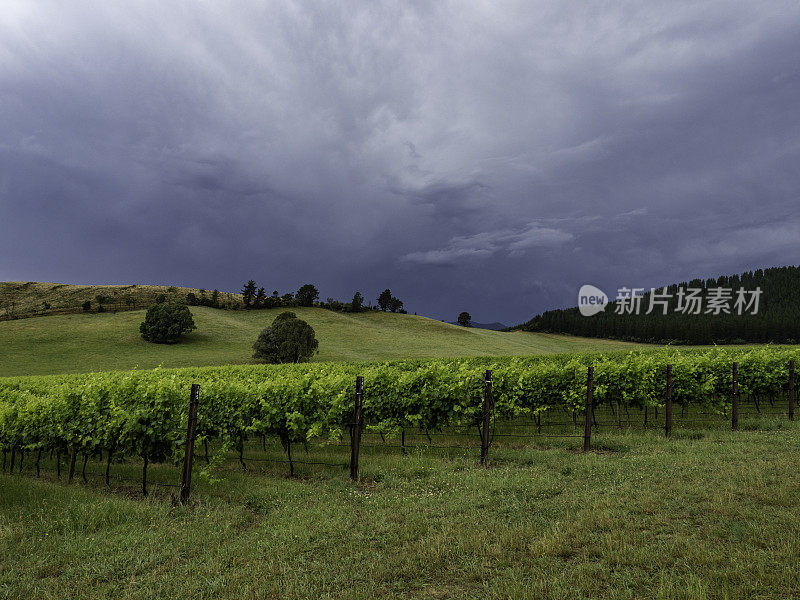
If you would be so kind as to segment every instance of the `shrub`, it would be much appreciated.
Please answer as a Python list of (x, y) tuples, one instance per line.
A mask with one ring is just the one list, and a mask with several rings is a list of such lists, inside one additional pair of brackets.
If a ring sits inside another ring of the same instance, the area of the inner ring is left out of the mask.
[(145, 320), (140, 326), (140, 333), (145, 340), (154, 343), (176, 343), (181, 335), (196, 329), (191, 313), (186, 305), (176, 304), (159, 303), (152, 306), (147, 310)]
[(319, 344), (312, 327), (306, 322), (297, 318), (294, 313), (286, 311), (277, 316), (272, 325), (261, 332), (253, 346), (254, 351), (253, 358), (263, 362), (272, 363), (288, 363), (307, 362), (313, 354), (317, 352)]

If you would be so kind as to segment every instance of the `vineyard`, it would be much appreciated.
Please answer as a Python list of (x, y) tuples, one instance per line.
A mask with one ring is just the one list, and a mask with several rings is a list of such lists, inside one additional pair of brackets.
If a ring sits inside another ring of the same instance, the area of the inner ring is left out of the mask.
[[(703, 426), (726, 419), (731, 409), (732, 363), (738, 363), (738, 392), (760, 415), (775, 407), (783, 414), (790, 387), (790, 363), (800, 358), (800, 349), (762, 346), (754, 349), (662, 350), (596, 355), (590, 354), (373, 363), (335, 363), (277, 366), (243, 366), (98, 373), (73, 375), (0, 379), (0, 444), (4, 470), (32, 456), (37, 474), (43, 455), (55, 456), (54, 466), (60, 476), (63, 456), (72, 479), (78, 458), (104, 461), (106, 480), (113, 465), (133, 460), (142, 465), (143, 489), (147, 492), (147, 466), (155, 464), (178, 465), (186, 452), (190, 386), (198, 383), (201, 396), (192, 441), (205, 460), (194, 463), (211, 470), (233, 456), (246, 468), (246, 461), (265, 460), (268, 442), (278, 445), (285, 458), (293, 470), (292, 448), (320, 449), (330, 456), (350, 444), (349, 433), (354, 421), (355, 377), (363, 377), (363, 395), (359, 395), (363, 433), (387, 448), (410, 449), (407, 439), (417, 436), (427, 441), (429, 447), (453, 447), (433, 441), (435, 436), (447, 442), (466, 435), (472, 443), (489, 436), (544, 437), (574, 442), (586, 408), (588, 367), (593, 367), (593, 393), (594, 429), (605, 425), (657, 427), (667, 396), (667, 367), (671, 366), (669, 396), (677, 414), (695, 416), (686, 426)], [(486, 417), (484, 372), (493, 371), (491, 416)], [(245, 456), (251, 450), (266, 452), (260, 459)], [(644, 417), (631, 422), (631, 411)]]

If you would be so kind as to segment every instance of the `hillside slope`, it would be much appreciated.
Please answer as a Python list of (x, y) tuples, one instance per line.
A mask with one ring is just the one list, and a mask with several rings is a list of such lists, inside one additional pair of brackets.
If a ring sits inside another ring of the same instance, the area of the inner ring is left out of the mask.
[[(201, 307), (191, 307), (198, 328), (177, 345), (157, 345), (144, 342), (137, 331), (145, 312), (140, 310), (115, 313), (58, 315), (0, 322), (0, 376), (77, 372), (118, 369), (239, 364), (251, 362), (251, 346), (261, 329), (270, 324), (281, 309), (253, 311), (227, 311)], [(294, 308), (294, 312), (313, 326), (320, 341), (320, 352), (313, 360), (389, 360), (393, 359), (491, 355), (517, 355), (596, 350), (617, 350), (635, 346), (627, 343), (521, 332), (507, 333), (456, 326), (419, 316), (372, 312), (352, 314), (313, 308)]]
[[(103, 296), (105, 308), (110, 311), (133, 310), (154, 304), (159, 295), (165, 295), (169, 301), (185, 302), (187, 294), (191, 292), (199, 297), (203, 295), (210, 298), (212, 290), (201, 290), (192, 288), (146, 285), (78, 285), (37, 282), (0, 282), (0, 319), (16, 318), (56, 314), (83, 313), (82, 304), (90, 300), (92, 312), (98, 310), (97, 296)], [(240, 294), (221, 292), (219, 301), (223, 304), (242, 300)]]

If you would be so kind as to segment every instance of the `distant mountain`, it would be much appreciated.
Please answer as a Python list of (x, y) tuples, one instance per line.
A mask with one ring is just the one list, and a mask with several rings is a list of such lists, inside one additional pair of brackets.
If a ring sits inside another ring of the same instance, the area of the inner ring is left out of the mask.
[[(698, 279), (668, 286), (664, 295), (661, 285), (657, 290), (658, 297), (669, 296), (665, 315), (661, 306), (646, 315), (653, 294), (649, 292), (641, 296), (642, 311), (638, 314), (627, 314), (617, 302), (611, 302), (602, 313), (587, 317), (581, 315), (578, 308), (561, 309), (547, 311), (512, 329), (535, 332), (567, 334), (585, 337), (607, 338), (635, 342), (694, 344), (759, 343), (800, 343), (800, 266), (770, 268), (704, 280)], [(757, 315), (745, 310), (739, 315), (735, 305), (736, 291), (740, 288), (747, 290), (761, 290)], [(687, 307), (687, 302), (680, 302), (679, 290), (697, 289), (702, 300), (701, 309), (694, 313), (680, 310)], [(732, 292), (730, 301), (725, 303), (726, 309), (718, 314), (712, 309), (714, 298), (721, 294), (720, 290)], [(608, 296), (616, 298), (615, 293)]]
[[(473, 321), (470, 326), (474, 328), (483, 329), (497, 331), (502, 330), (507, 328), (507, 326), (499, 322), (485, 323), (478, 323)], [(454, 325), (458, 325), (458, 322), (447, 322)]]

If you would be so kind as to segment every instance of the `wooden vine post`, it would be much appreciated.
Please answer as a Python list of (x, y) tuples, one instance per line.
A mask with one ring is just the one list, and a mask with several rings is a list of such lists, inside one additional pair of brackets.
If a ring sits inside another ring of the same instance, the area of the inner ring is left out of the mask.
[(193, 462), (195, 433), (197, 421), (197, 416), (199, 401), (199, 384), (192, 384), (191, 388), (188, 420), (185, 452), (181, 485), (181, 501), (184, 505), (188, 502), (191, 486), (191, 479)]
[(489, 433), (491, 414), (494, 405), (492, 391), (492, 384), (493, 370), (487, 370), (484, 374), (484, 396), (482, 422), (481, 435), (481, 464), (485, 465), (488, 457), (489, 441)]
[(583, 450), (584, 452), (588, 452), (591, 447), (591, 431), (592, 423), (593, 403), (594, 381), (594, 366), (589, 366), (587, 370), (587, 387), (585, 413), (585, 424)]
[(739, 397), (738, 367), (738, 362), (734, 362), (732, 369), (732, 411), (731, 422), (732, 430), (738, 430)]
[[(70, 458), (68, 474), (68, 483), (72, 482), (74, 475), (76, 460), (77, 453), (77, 449), (75, 445), (72, 445), (70, 453)], [(12, 459), (12, 472), (13, 470), (13, 457)]]
[(363, 376), (356, 376), (356, 382), (355, 399), (352, 419), (351, 432), (351, 447), (350, 476), (353, 481), (358, 481), (359, 477), (359, 454), (362, 429), (363, 395)]
[(672, 393), (673, 365), (667, 365), (666, 376), (666, 386), (665, 409), (665, 437), (671, 437), (672, 421)]
[(795, 392), (795, 361), (796, 360), (792, 359), (789, 364), (789, 382), (788, 395), (789, 395), (788, 402), (789, 400), (788, 415), (790, 420), (794, 420)]

